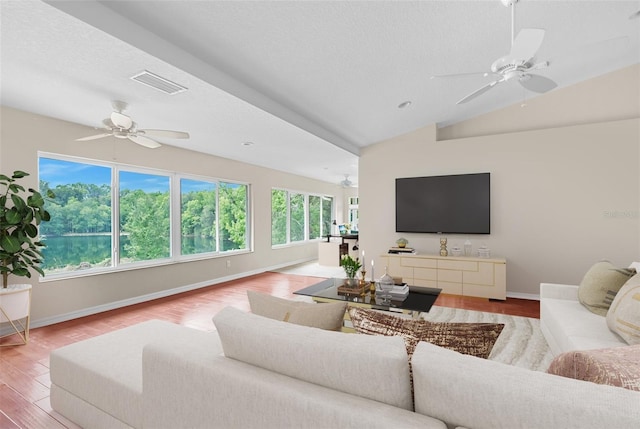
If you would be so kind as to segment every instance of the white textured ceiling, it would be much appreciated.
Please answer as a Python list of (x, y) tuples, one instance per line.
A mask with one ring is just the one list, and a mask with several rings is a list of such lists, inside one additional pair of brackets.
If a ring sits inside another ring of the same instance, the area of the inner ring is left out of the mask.
[[(357, 155), (360, 148), (433, 123), (447, 125), (533, 97), (515, 82), (506, 82), (467, 104), (457, 106), (454, 102), (490, 81), (482, 76), (431, 80), (430, 75), (487, 71), (494, 60), (509, 52), (511, 40), (511, 11), (498, 0), (450, 1), (86, 1), (1, 1), (1, 102), (8, 106), (95, 127), (111, 112), (110, 100), (119, 99), (130, 103), (129, 113), (142, 127), (189, 131), (190, 140), (162, 140), (166, 143), (338, 184), (347, 173), (357, 183)], [(640, 9), (640, 1), (550, 1), (522, 0), (516, 4), (516, 31), (527, 26), (547, 30), (536, 59), (550, 61), (551, 66), (536, 73), (553, 79), (561, 87), (640, 62), (640, 19), (628, 19)], [(171, 97), (131, 81), (129, 77), (145, 69), (190, 88), (185, 92)], [(411, 99), (410, 107), (398, 110), (399, 103)], [(81, 144), (101, 144), (99, 140)]]

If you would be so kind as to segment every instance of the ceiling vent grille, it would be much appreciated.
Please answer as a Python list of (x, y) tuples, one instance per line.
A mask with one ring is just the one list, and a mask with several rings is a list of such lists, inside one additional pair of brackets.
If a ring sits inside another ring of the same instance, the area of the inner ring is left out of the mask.
[(187, 88), (164, 78), (145, 70), (145, 71), (131, 77), (131, 79), (138, 82), (163, 92), (170, 95), (174, 95), (178, 93), (183, 92), (187, 90)]

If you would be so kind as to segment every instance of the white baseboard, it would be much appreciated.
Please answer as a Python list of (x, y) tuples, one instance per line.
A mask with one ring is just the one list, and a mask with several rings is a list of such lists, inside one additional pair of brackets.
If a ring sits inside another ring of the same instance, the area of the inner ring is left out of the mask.
[(506, 296), (509, 298), (515, 298), (520, 299), (533, 300), (540, 301), (540, 296), (537, 294), (531, 294), (515, 292), (511, 292), (507, 291)]
[[(112, 310), (157, 299), (166, 297), (210, 286), (266, 272), (309, 261), (314, 259), (303, 259), (305, 260), (294, 261), (263, 268), (256, 270), (208, 280), (148, 294), (83, 309), (68, 313), (31, 321), (30, 326), (32, 329), (63, 322)], [(0, 336), (2, 332), (0, 329)]]

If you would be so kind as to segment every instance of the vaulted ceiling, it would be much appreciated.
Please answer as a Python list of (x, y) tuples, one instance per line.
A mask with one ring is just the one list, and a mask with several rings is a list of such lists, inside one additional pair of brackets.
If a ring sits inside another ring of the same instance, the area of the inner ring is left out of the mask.
[[(95, 134), (112, 110), (111, 100), (122, 100), (130, 104), (126, 112), (143, 128), (189, 131), (190, 140), (158, 139), (162, 143), (237, 160), (338, 184), (346, 173), (356, 183), (358, 154), (362, 147), (435, 123), (442, 127), (537, 96), (512, 79), (461, 105), (455, 102), (500, 77), (495, 74), (476, 74), (443, 78), (434, 75), (488, 72), (493, 62), (511, 51), (513, 21), (516, 35), (523, 28), (544, 28), (544, 39), (532, 62), (549, 61), (549, 65), (532, 73), (554, 80), (560, 88), (640, 62), (640, 1), (553, 1), (521, 0), (509, 7), (500, 0), (456, 1), (0, 1), (1, 23), (1, 104), (88, 126), (85, 135)], [(130, 79), (144, 69), (185, 87), (189, 90), (171, 96)], [(102, 139), (77, 144), (104, 144)]]

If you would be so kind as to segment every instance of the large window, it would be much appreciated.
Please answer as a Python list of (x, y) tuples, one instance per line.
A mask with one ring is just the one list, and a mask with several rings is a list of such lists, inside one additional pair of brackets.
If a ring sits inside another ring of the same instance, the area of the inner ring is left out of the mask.
[(52, 201), (47, 201), (46, 209), (51, 213), (51, 221), (40, 224), (40, 234), (44, 237), (47, 247), (43, 249), (44, 259), (42, 266), (43, 270), (49, 273), (62, 270), (80, 270), (98, 266), (105, 267), (112, 267), (112, 209), (111, 168), (103, 166), (87, 164), (56, 159), (39, 158), (40, 191), (45, 195), (47, 189), (53, 189), (57, 197)]
[(52, 189), (57, 197), (46, 205), (53, 219), (41, 225), (40, 231), (48, 247), (43, 249), (44, 257), (43, 269), (47, 273), (71, 273), (81, 270), (108, 270), (123, 266), (156, 264), (232, 251), (249, 250), (249, 188), (246, 184), (189, 178), (179, 174), (145, 170), (108, 163), (93, 163), (42, 155), (39, 159), (40, 190)]
[(291, 243), (317, 239), (330, 233), (333, 209), (333, 197), (314, 195), (279, 189), (272, 189), (271, 196), (272, 230), (272, 245), (276, 246)]

